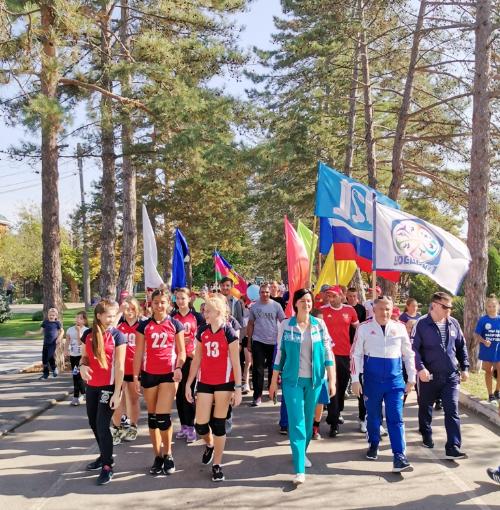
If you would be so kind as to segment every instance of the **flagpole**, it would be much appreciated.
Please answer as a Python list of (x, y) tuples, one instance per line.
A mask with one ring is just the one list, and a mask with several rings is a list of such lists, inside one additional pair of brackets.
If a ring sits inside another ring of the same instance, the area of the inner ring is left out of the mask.
[(372, 300), (375, 301), (377, 297), (376, 288), (377, 281), (376, 260), (376, 205), (377, 201), (375, 191), (372, 194), (372, 208), (373, 218), (372, 223), (373, 227), (372, 250)]
[(308, 278), (310, 288), (312, 285), (312, 279), (313, 265), (312, 260), (313, 262), (314, 248), (314, 237), (316, 229), (317, 221), (317, 217), (315, 214), (313, 218), (313, 223), (311, 241), (309, 257), (309, 278)]
[(217, 247), (216, 247), (214, 252), (213, 255), (214, 268), (215, 278), (215, 290), (218, 290), (218, 285), (217, 270), (215, 262), (215, 254), (218, 253)]

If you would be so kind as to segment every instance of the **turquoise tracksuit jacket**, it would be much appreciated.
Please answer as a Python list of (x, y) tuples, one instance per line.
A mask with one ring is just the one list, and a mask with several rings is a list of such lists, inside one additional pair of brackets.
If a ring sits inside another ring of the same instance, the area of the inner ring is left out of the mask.
[[(299, 376), (300, 351), (303, 338), (303, 334), (297, 325), (297, 321), (296, 316), (281, 322), (278, 334), (277, 352), (273, 369), (281, 372), (282, 381), (288, 384), (297, 385)], [(320, 387), (325, 378), (325, 367), (333, 365), (332, 341), (325, 324), (323, 320), (310, 316), (310, 321), (312, 345), (312, 381), (313, 387)]]

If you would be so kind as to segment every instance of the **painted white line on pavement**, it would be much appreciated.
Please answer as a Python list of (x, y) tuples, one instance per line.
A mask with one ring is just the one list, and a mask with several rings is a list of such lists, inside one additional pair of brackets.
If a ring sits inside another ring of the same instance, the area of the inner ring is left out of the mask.
[[(78, 460), (73, 463), (68, 469), (65, 473), (61, 473), (56, 481), (44, 492), (40, 498), (40, 501), (30, 508), (32, 510), (41, 510), (50, 502), (50, 498), (54, 497), (57, 493), (67, 481), (66, 475), (81, 470), (83, 460)], [(94, 444), (82, 452), (82, 455), (88, 455), (97, 453), (98, 449), (97, 444)]]
[[(480, 496), (476, 495), (473, 488), (467, 485), (464, 480), (459, 477), (453, 472), (445, 467), (442, 462), (442, 458), (439, 457), (430, 449), (423, 447), (424, 452), (426, 456), (436, 464), (437, 464), (442, 472), (463, 492), (466, 493), (470, 500), (476, 500), (472, 502), (472, 503), (482, 510), (492, 510), (488, 505), (484, 503)], [(456, 462), (450, 460), (449, 462)]]

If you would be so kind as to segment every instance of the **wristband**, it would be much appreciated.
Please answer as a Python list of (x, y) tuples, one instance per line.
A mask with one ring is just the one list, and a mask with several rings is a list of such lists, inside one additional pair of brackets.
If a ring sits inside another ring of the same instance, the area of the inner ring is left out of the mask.
[(178, 369), (182, 371), (182, 367), (175, 367), (174, 371)]
[(234, 388), (236, 389), (240, 389), (242, 388), (242, 384), (237, 384), (237, 385), (235, 384)]

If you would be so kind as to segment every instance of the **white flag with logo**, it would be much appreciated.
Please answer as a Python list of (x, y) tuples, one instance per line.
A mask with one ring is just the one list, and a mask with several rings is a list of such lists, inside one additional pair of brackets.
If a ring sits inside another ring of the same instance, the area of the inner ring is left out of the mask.
[(385, 270), (425, 274), (432, 279), (442, 287), (455, 294), (459, 291), (462, 281), (468, 270), (471, 258), (468, 248), (461, 240), (444, 230), (421, 219), (396, 209), (376, 204), (376, 218), (374, 235), (376, 246), (373, 266), (378, 270)]
[(145, 287), (156, 289), (163, 283), (163, 281), (157, 270), (158, 259), (156, 242), (153, 229), (148, 216), (146, 207), (143, 203), (142, 207), (143, 229), (144, 262), (144, 273)]

